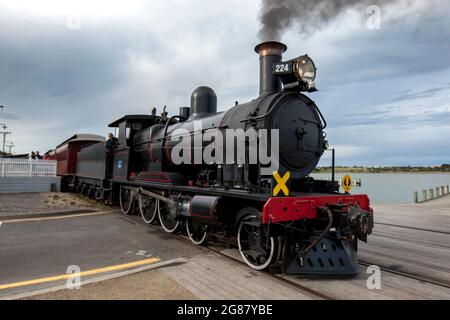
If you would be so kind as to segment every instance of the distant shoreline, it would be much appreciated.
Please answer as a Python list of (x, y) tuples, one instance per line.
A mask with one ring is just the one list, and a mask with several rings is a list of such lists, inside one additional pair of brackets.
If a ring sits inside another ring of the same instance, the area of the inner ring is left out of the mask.
[[(435, 173), (439, 174), (445, 173), (450, 174), (450, 164), (444, 164), (440, 166), (428, 167), (414, 167), (410, 166), (394, 167), (368, 167), (352, 166), (354, 167), (339, 166), (335, 167), (335, 173), (394, 173), (419, 173), (424, 174)], [(317, 167), (312, 173), (332, 173), (332, 168), (330, 167)]]
[[(345, 171), (335, 171), (335, 174), (349, 174), (347, 173), (354, 174), (358, 174), (356, 173), (363, 174), (450, 174), (450, 172), (446, 171), (382, 171), (378, 172), (364, 171), (354, 171), (346, 170), (348, 171), (343, 170)], [(320, 171), (313, 171), (312, 174), (332, 173), (331, 169), (328, 171), (322, 170)]]

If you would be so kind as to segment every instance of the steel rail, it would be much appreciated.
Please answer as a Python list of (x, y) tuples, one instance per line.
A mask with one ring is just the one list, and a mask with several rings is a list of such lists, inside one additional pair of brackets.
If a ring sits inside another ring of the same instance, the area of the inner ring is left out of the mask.
[[(292, 281), (288, 279), (279, 277), (266, 271), (261, 271), (266, 275), (275, 280), (289, 285), (298, 289), (308, 294), (324, 300), (334, 300), (334, 298), (323, 293)], [(188, 237), (183, 234), (175, 233), (174, 232), (173, 236), (198, 248), (207, 251), (215, 253), (227, 259), (240, 264), (251, 270), (255, 271), (248, 266), (245, 262), (241, 260), (225, 254), (219, 250), (214, 248), (210, 245), (202, 246), (198, 246), (194, 245)], [(146, 225), (155, 230), (166, 233), (161, 226), (154, 224)], [(122, 216), (126, 216), (124, 214), (120, 213)]]
[(387, 223), (375, 222), (375, 224), (390, 226), (400, 228), (415, 230), (422, 231), (437, 233), (442, 234), (450, 235), (450, 232), (443, 231), (430, 229), (421, 228), (419, 227), (405, 226), (394, 224)]
[(446, 288), (450, 288), (450, 283), (449, 283), (445, 281), (440, 281), (434, 278), (425, 276), (410, 272), (401, 271), (385, 266), (379, 265), (374, 263), (370, 263), (366, 261), (361, 260), (357, 262), (360, 263), (358, 264), (365, 266), (374, 265), (379, 266), (380, 270), (394, 274), (402, 276), (419, 281), (439, 286)]

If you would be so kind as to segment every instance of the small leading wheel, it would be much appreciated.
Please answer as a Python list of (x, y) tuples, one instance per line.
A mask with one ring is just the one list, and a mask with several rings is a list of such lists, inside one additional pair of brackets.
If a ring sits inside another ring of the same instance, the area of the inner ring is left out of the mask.
[(259, 225), (258, 215), (254, 214), (249, 214), (242, 219), (239, 226), (237, 238), (239, 247), (240, 254), (247, 265), (256, 270), (262, 270), (266, 268), (270, 265), (276, 262), (279, 257), (280, 240), (279, 238), (269, 237), (267, 230), (267, 226), (263, 225)]
[(206, 244), (209, 236), (208, 226), (205, 224), (195, 221), (193, 221), (190, 217), (186, 218), (186, 228), (187, 234), (190, 240), (196, 245), (202, 245)]
[(175, 232), (178, 227), (180, 222), (177, 218), (174, 213), (172, 213), (166, 203), (160, 201), (158, 207), (158, 216), (162, 227), (166, 232), (171, 233)]
[(84, 196), (86, 196), (88, 191), (88, 186), (84, 184), (82, 188), (81, 189), (81, 194)]
[(91, 186), (93, 187), (89, 187), (88, 192), (88, 194), (87, 194), (90, 199), (94, 199), (95, 197), (95, 191), (96, 193), (95, 187)]
[(120, 189), (120, 203), (121, 211), (125, 214), (132, 214), (133, 210), (130, 209), (132, 209), (133, 197), (132, 190), (122, 187)]
[(95, 195), (95, 199), (98, 201), (102, 200), (103, 196), (102, 195), (102, 191), (100, 188), (96, 190)]
[(140, 213), (142, 218), (145, 223), (150, 224), (154, 222), (156, 217), (157, 217), (157, 213), (159, 204), (159, 200), (149, 196), (148, 195), (140, 194), (139, 197), (139, 205)]

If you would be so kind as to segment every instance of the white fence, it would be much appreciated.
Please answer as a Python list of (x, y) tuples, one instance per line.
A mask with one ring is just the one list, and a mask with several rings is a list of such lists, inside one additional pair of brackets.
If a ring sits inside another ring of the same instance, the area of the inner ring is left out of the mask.
[(22, 159), (4, 158), (0, 158), (0, 177), (56, 177), (57, 164), (55, 160), (44, 160)]

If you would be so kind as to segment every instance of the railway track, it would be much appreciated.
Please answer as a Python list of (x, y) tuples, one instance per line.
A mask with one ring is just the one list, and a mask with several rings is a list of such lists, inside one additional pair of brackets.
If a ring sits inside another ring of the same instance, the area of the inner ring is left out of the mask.
[(431, 277), (427, 277), (426, 275), (422, 275), (410, 272), (403, 271), (393, 268), (386, 266), (381, 265), (374, 263), (370, 263), (366, 261), (360, 260), (359, 259), (359, 264), (366, 267), (370, 265), (375, 265), (379, 266), (382, 271), (398, 275), (423, 282), (424, 282), (435, 285), (450, 289), (450, 283), (449, 283), (445, 281), (441, 281), (435, 278)]
[[(382, 271), (411, 279), (446, 288), (450, 288), (450, 284), (444, 281), (440, 281), (437, 279), (423, 275), (403, 271), (362, 260), (360, 260), (358, 264), (365, 267), (375, 264), (379, 266)], [(295, 281), (291, 281), (288, 277), (280, 277), (273, 273), (267, 271), (263, 271), (265, 275), (266, 275), (277, 281), (288, 285), (319, 299), (328, 300), (332, 300), (336, 298), (314, 289), (312, 289)], [(214, 243), (204, 246), (197, 246), (199, 249), (214, 253), (229, 260), (239, 264), (247, 268), (249, 268), (247, 264), (242, 260), (240, 258), (223, 252), (224, 247), (221, 241), (222, 247), (216, 243)], [(173, 236), (192, 245), (194, 245), (187, 236), (180, 232), (178, 233), (174, 233)], [(148, 227), (161, 232), (166, 233), (160, 225), (154, 224), (149, 224)], [(127, 216), (121, 215), (137, 223), (138, 216)], [(138, 223), (142, 223), (141, 218)]]
[[(333, 298), (323, 293), (300, 284), (289, 280), (285, 278), (279, 277), (267, 271), (260, 271), (265, 273), (265, 274), (279, 282), (292, 286), (304, 292), (317, 297), (324, 300), (333, 300)], [(247, 268), (252, 269), (243, 261), (230, 255), (225, 254), (219, 250), (216, 249), (210, 246), (204, 246), (204, 248), (221, 256), (240, 264)], [(191, 242), (186, 236), (185, 240)], [(183, 237), (182, 235), (179, 236)]]
[[(382, 271), (394, 274), (415, 280), (439, 286), (450, 289), (450, 284), (444, 281), (440, 281), (434, 278), (421, 275), (398, 270), (385, 266), (381, 266), (377, 264)], [(326, 300), (332, 300), (335, 299), (325, 294), (309, 288), (305, 286), (301, 285), (296, 282), (291, 281), (287, 278), (283, 277), (279, 277), (267, 271), (263, 271), (267, 274), (283, 282), (294, 286), (307, 292), (321, 297)], [(248, 266), (241, 260), (225, 254), (209, 246), (206, 246), (207, 249), (232, 260), (239, 263), (248, 268)], [(374, 263), (370, 263), (365, 261), (359, 260), (358, 264), (362, 266), (367, 267), (370, 265), (374, 265)], [(189, 242), (191, 241), (188, 238), (181, 235), (178, 236)]]
[[(378, 265), (382, 271), (394, 274), (399, 275), (412, 279), (432, 284), (446, 288), (450, 288), (450, 283), (447, 281), (443, 281), (434, 277), (430, 277), (426, 275), (412, 272), (403, 271), (396, 268), (391, 267), (363, 260), (359, 260), (359, 264), (365, 266), (374, 265)], [(450, 232), (417, 227), (406, 226), (388, 223), (375, 222), (375, 224), (392, 227), (405, 229), (419, 231), (441, 234), (450, 235)], [(386, 235), (382, 235), (382, 237), (391, 237)]]
[(417, 227), (405, 226), (394, 224), (387, 223), (375, 222), (375, 224), (388, 226), (400, 228), (415, 230), (428, 232), (437, 233), (441, 234), (450, 235), (450, 232), (441, 231), (437, 230), (421, 228)]
[[(334, 298), (330, 296), (316, 290), (307, 287), (298, 283), (291, 281), (288, 279), (279, 277), (274, 274), (266, 271), (262, 271), (266, 275), (277, 281), (291, 286), (305, 293), (315, 297), (319, 299), (326, 300), (333, 300)], [(225, 254), (219, 249), (211, 245), (207, 245), (203, 246), (195, 246), (200, 249), (220, 255), (228, 260), (232, 261), (252, 270), (245, 262), (240, 259), (234, 257), (230, 255)], [(174, 233), (173, 236), (193, 246), (194, 245), (187, 236), (181, 233)], [(147, 226), (153, 229), (167, 234), (161, 226), (156, 224), (148, 224)], [(125, 219), (129, 219), (134, 222), (138, 222), (131, 218), (134, 216), (126, 216), (121, 214)], [(142, 223), (142, 219), (138, 221)], [(133, 217), (137, 218), (136, 216)]]
[[(375, 264), (379, 266), (382, 271), (394, 274), (408, 278), (447, 288), (450, 288), (450, 284), (444, 281), (440, 281), (437, 279), (423, 275), (397, 270), (386, 266), (382, 266)], [(291, 284), (297, 287), (316, 292), (315, 290), (308, 288), (297, 283), (289, 280), (286, 278), (276, 277), (278, 276), (266, 271), (264, 272), (286, 283)], [(206, 246), (207, 249), (214, 252), (231, 259), (243, 265), (248, 268), (248, 266), (241, 260), (225, 254), (209, 246)], [(362, 266), (367, 267), (370, 265), (374, 265), (374, 263), (370, 263), (359, 259), (358, 264)], [(322, 293), (319, 294), (323, 295), (327, 300), (334, 299)], [(181, 235), (178, 235), (186, 240), (190, 242), (188, 238)]]

